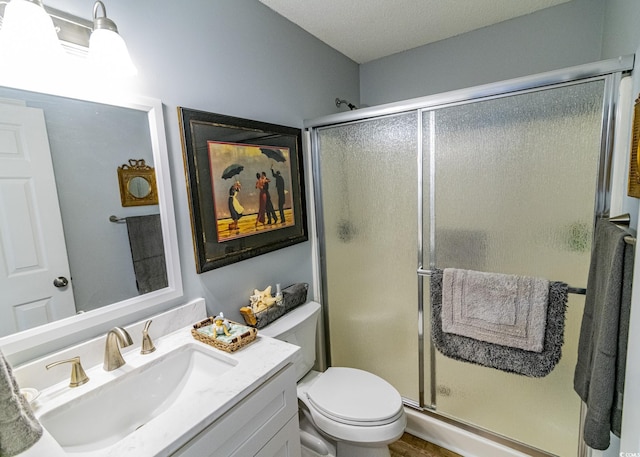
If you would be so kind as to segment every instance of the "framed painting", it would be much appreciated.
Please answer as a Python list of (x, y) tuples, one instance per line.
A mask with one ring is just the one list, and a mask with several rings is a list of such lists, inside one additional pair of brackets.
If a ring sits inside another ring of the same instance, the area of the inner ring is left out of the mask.
[(308, 240), (301, 130), (294, 128), (178, 107), (189, 202), (197, 272), (201, 273)]
[(629, 167), (628, 184), (628, 196), (636, 198), (640, 198), (640, 96), (635, 100), (632, 130), (631, 146)]

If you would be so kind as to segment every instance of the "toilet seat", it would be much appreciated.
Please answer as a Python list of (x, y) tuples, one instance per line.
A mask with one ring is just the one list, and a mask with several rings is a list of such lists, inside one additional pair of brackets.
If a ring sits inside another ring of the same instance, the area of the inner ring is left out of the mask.
[(306, 392), (309, 402), (317, 412), (329, 419), (344, 424), (361, 427), (386, 425), (392, 423), (404, 414), (401, 396), (394, 387), (381, 378), (368, 372), (358, 369), (342, 367), (331, 367), (319, 376)]

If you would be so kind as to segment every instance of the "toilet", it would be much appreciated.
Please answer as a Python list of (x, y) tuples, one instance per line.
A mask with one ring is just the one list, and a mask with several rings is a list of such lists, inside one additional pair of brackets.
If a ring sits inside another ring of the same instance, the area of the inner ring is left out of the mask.
[(395, 388), (378, 376), (359, 369), (343, 367), (330, 367), (324, 373), (312, 370), (316, 354), (316, 329), (321, 307), (319, 303), (311, 301), (291, 311), (267, 326), (259, 330), (259, 334), (291, 343), (301, 347), (294, 364), (298, 381), (297, 388), (300, 412), (300, 432), (303, 457), (390, 457), (388, 445), (401, 437), (406, 426), (406, 418), (401, 397)]

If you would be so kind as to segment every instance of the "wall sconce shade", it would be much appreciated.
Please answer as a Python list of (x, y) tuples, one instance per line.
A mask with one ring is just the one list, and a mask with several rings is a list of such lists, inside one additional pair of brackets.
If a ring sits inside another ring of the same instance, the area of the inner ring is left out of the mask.
[(137, 71), (131, 60), (126, 44), (119, 34), (115, 23), (107, 17), (105, 6), (101, 1), (95, 1), (92, 22), (43, 5), (41, 0), (0, 0), (0, 14), (4, 4), (4, 11), (0, 23), (0, 70), (15, 73), (17, 78), (38, 73), (48, 74), (54, 68), (76, 72), (80, 67), (72, 68), (70, 54), (82, 57), (87, 56), (92, 70), (98, 72), (100, 76), (134, 76)]
[(64, 60), (65, 54), (56, 33), (52, 19), (45, 10), (41, 2), (34, 3), (26, 0), (12, 0), (5, 6), (2, 24), (0, 31), (0, 56), (3, 62), (3, 66), (27, 66), (27, 71), (50, 71), (52, 67), (60, 66)]
[[(89, 45), (89, 58), (99, 71), (109, 73), (113, 75), (130, 76), (134, 75), (138, 72), (131, 60), (126, 44), (120, 35), (114, 22), (107, 17), (105, 5), (99, 0), (95, 2), (93, 10), (93, 17), (94, 29), (91, 35)], [(98, 18), (98, 11), (101, 7), (103, 15)]]

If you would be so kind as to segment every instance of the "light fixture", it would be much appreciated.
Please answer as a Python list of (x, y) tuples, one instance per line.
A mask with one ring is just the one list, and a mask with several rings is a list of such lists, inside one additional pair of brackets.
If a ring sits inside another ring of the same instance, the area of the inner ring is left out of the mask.
[(40, 0), (13, 0), (5, 5), (0, 36), (0, 57), (2, 61), (1, 66), (5, 68), (13, 67), (17, 65), (24, 67), (29, 71), (51, 71), (53, 67), (58, 66), (63, 62), (64, 52), (56, 33), (53, 22)]
[(106, 9), (102, 1), (96, 1), (94, 5), (92, 21), (77, 17), (62, 11), (43, 5), (41, 0), (0, 0), (0, 76), (6, 77), (7, 73), (17, 79), (36, 77), (51, 79), (52, 70), (60, 70), (61, 77), (75, 79), (81, 78), (88, 73), (98, 77), (129, 76), (138, 73), (129, 56), (126, 44), (119, 34), (115, 23), (107, 17)]
[[(137, 70), (131, 60), (126, 44), (119, 34), (115, 23), (107, 17), (106, 9), (103, 3), (99, 0), (95, 2), (93, 10), (93, 32), (91, 33), (89, 45), (89, 58), (92, 63), (97, 66), (99, 71), (115, 75), (131, 76), (136, 74)], [(98, 18), (98, 14), (100, 7), (102, 10), (102, 16)]]

